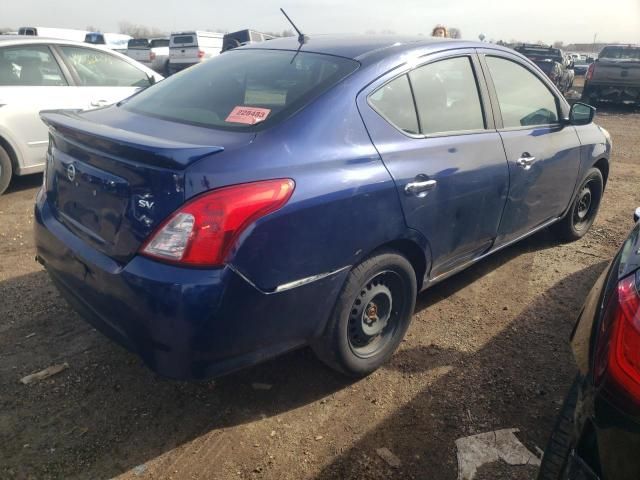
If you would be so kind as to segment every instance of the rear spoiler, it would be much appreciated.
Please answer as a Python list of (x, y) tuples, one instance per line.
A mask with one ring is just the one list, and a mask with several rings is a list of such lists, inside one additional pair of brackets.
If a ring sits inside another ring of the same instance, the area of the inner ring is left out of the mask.
[(48, 127), (53, 136), (60, 135), (68, 142), (78, 144), (103, 156), (112, 156), (127, 162), (137, 162), (162, 167), (177, 169), (183, 169), (192, 163), (209, 155), (223, 151), (224, 147), (189, 144), (120, 129), (90, 121), (81, 116), (82, 110), (46, 110), (40, 112), (41, 119)]

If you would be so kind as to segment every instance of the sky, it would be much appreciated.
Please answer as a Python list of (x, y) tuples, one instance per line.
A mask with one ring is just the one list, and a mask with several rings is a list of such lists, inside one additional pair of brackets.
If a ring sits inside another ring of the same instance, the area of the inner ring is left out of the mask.
[(392, 32), (400, 34), (429, 34), (434, 26), (439, 23), (460, 29), (464, 39), (477, 39), (479, 34), (484, 34), (487, 40), (508, 40), (577, 43), (591, 43), (597, 34), (597, 42), (640, 43), (640, 0), (513, 0), (509, 1), (461, 0), (360, 0), (356, 1), (318, 0), (311, 2), (284, 0), (239, 0), (234, 2), (205, 0), (24, 0), (0, 0), (0, 27), (40, 26), (84, 29), (88, 26), (94, 26), (104, 31), (117, 32), (119, 23), (124, 21), (168, 31), (200, 29), (231, 31), (247, 28), (278, 32), (291, 28), (278, 10), (282, 6), (305, 34), (338, 33)]

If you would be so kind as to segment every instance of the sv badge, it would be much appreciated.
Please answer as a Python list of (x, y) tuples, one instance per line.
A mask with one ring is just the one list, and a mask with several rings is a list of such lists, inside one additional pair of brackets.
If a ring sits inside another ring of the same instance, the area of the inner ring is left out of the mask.
[(149, 200), (143, 199), (139, 199), (138, 202), (138, 207), (143, 208), (150, 210), (152, 209), (155, 203), (155, 202)]

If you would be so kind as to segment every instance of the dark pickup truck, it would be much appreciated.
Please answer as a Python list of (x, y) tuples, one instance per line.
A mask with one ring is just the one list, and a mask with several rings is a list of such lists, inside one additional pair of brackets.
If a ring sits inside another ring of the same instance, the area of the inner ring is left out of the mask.
[(612, 45), (604, 48), (600, 53), (597, 60), (590, 65), (585, 77), (585, 83), (582, 95), (582, 100), (591, 104), (606, 101), (618, 103), (634, 103), (640, 105), (640, 46), (626, 46)]
[(560, 49), (534, 44), (524, 44), (515, 47), (514, 49), (534, 62), (553, 82), (563, 94), (567, 92), (572, 87), (575, 75), (573, 69), (573, 61), (566, 56)]

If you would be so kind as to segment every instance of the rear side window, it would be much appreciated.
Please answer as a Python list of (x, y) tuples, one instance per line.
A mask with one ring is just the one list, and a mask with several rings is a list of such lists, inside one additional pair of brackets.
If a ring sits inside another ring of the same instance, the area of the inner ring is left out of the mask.
[(88, 48), (66, 46), (62, 45), (60, 48), (67, 59), (69, 60), (79, 79), (82, 86), (108, 86), (141, 87), (149, 86), (150, 82), (145, 72), (140, 70), (122, 59), (108, 53), (96, 49)]
[(196, 44), (194, 36), (190, 35), (178, 35), (180, 36), (175, 36), (171, 38), (171, 40), (172, 44), (177, 46), (188, 45)]
[(231, 51), (167, 79), (129, 99), (122, 105), (125, 109), (173, 121), (231, 130), (252, 130), (261, 125), (272, 124), (303, 107), (358, 68), (359, 62), (341, 57), (306, 52), (251, 50)]
[(409, 81), (407, 75), (403, 75), (386, 84), (370, 95), (369, 102), (372, 107), (389, 122), (399, 129), (410, 134), (419, 134), (418, 121)]
[(57, 62), (52, 55), (48, 47), (44, 45), (34, 45), (32, 46), (24, 46), (0, 48), (0, 86), (66, 86), (67, 82), (63, 75)]
[(483, 114), (476, 80), (469, 57), (458, 57), (434, 62), (415, 69), (409, 75), (415, 98), (422, 133), (426, 135), (447, 132), (482, 130), (485, 126)]
[(556, 98), (542, 81), (529, 70), (513, 61), (497, 57), (487, 56), (486, 61), (496, 90), (504, 127), (506, 128), (554, 124), (558, 122), (558, 109)]

